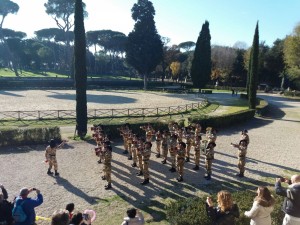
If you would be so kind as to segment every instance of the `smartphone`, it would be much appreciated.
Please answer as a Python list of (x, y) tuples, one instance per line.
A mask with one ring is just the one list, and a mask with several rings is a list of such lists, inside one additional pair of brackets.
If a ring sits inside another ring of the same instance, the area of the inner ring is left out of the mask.
[(87, 220), (86, 221), (89, 219), (89, 215), (87, 214), (82, 214), (83, 220)]
[(37, 188), (33, 188), (31, 189), (35, 191), (36, 189)]

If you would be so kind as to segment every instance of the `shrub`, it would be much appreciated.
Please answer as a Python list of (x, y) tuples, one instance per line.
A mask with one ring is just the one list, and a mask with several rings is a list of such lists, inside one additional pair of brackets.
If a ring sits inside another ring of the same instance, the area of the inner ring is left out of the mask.
[[(206, 197), (198, 198), (200, 197), (191, 198), (181, 199), (177, 201), (173, 201), (166, 206), (166, 210), (167, 218), (171, 225), (210, 225), (211, 223), (207, 216), (206, 209), (205, 205)], [(250, 210), (252, 206), (254, 198), (256, 194), (253, 192), (248, 190), (246, 191), (233, 192), (232, 195), (235, 202), (238, 206), (240, 211), (240, 217), (236, 221), (236, 225), (243, 225), (250, 224), (250, 219), (244, 216), (244, 212)], [(274, 210), (271, 215), (272, 219), (272, 225), (281, 225), (283, 220), (284, 214), (280, 209), (283, 199), (283, 198), (273, 193), (275, 197), (276, 201), (275, 205)], [(216, 195), (211, 196), (216, 204)]]
[(14, 145), (21, 145), (36, 144), (40, 144), (48, 142), (51, 138), (60, 140), (61, 139), (60, 128), (58, 127), (48, 127), (46, 128), (24, 128), (10, 129), (8, 130), (4, 129), (0, 130), (0, 137), (1, 135), (0, 144), (0, 148), (1, 146)]
[(299, 91), (293, 90), (295, 91), (284, 91), (284, 95), (286, 96), (299, 97), (300, 97), (300, 91)]

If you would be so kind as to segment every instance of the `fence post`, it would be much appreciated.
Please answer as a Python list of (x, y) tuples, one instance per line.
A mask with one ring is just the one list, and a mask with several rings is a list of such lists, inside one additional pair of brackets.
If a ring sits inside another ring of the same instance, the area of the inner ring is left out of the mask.
[(130, 110), (128, 108), (128, 117), (130, 114)]
[(142, 110), (142, 115), (145, 116), (144, 109), (143, 107)]
[(18, 111), (18, 120), (20, 120), (20, 111)]
[(157, 116), (158, 114), (158, 107), (157, 109)]
[(113, 109), (112, 110), (112, 115), (111, 113), (112, 117), (114, 116)]
[(40, 111), (38, 111), (38, 120), (40, 120)]
[(96, 118), (96, 109), (94, 109), (94, 118)]

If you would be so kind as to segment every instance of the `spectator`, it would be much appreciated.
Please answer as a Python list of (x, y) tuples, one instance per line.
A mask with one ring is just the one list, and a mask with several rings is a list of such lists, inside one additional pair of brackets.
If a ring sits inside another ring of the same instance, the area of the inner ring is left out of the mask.
[[(34, 208), (42, 204), (43, 202), (43, 197), (39, 190), (34, 188), (29, 189), (27, 188), (22, 188), (19, 195), (16, 199), (14, 205), (14, 207), (23, 203), (22, 207), (24, 212), (26, 215), (26, 220), (23, 222), (16, 222), (15, 225), (31, 225), (35, 224), (35, 218), (36, 216)], [(37, 197), (35, 198), (28, 198), (28, 194), (32, 192), (32, 191), (36, 191)]]
[(60, 210), (56, 212), (55, 212), (52, 217), (51, 221), (51, 225), (68, 225), (69, 223), (69, 212), (66, 210)]
[(235, 218), (239, 218), (239, 209), (237, 205), (233, 203), (232, 197), (230, 192), (224, 190), (217, 193), (217, 200), (218, 206), (214, 207), (211, 197), (207, 197), (206, 206), (208, 216), (211, 220), (213, 225), (234, 225), (235, 223)]
[(257, 195), (255, 199), (254, 200), (253, 205), (250, 211), (245, 211), (245, 216), (246, 216), (252, 219), (251, 220), (250, 225), (270, 225), (272, 224), (271, 217), (270, 215), (274, 208), (275, 199), (274, 198), (267, 187), (258, 187), (257, 191)]
[(134, 208), (129, 208), (127, 211), (127, 217), (124, 218), (124, 220), (121, 225), (144, 225), (144, 218), (142, 213), (138, 210)]
[(73, 214), (73, 212), (75, 207), (74, 203), (70, 203), (66, 205), (66, 209), (69, 213), (69, 218), (71, 221)]
[(79, 212), (78, 212), (74, 214), (73, 215), (73, 216), (69, 224), (72, 225), (80, 225), (84, 223), (83, 216), (83, 214)]
[(11, 214), (12, 208), (13, 208), (11, 203), (7, 201), (8, 195), (6, 190), (2, 184), (0, 184), (0, 187), (2, 191), (2, 193), (0, 193), (0, 225), (10, 225), (13, 223), (12, 212)]
[[(290, 180), (286, 178), (276, 178), (275, 188), (276, 194), (280, 195), (285, 197), (283, 204), (282, 209), (285, 214), (285, 216), (283, 220), (283, 225), (300, 225), (300, 175), (293, 175)], [(282, 182), (284, 182), (289, 184), (288, 188), (282, 188), (281, 183)]]

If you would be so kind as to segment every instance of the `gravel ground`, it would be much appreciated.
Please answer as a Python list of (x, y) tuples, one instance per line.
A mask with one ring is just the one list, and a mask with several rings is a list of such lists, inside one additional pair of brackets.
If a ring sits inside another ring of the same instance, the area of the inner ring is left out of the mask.
[[(122, 153), (123, 149), (120, 140), (113, 140), (113, 190), (105, 191), (103, 187), (106, 183), (100, 179), (102, 165), (97, 163), (97, 158), (94, 154), (94, 143), (70, 142), (62, 149), (57, 151), (60, 177), (46, 175), (47, 165), (43, 162), (45, 146), (29, 146), (0, 148), (1, 174), (0, 181), (7, 189), (11, 200), (23, 186), (39, 188), (44, 196), (44, 203), (36, 209), (37, 215), (49, 217), (56, 209), (64, 208), (66, 203), (74, 202), (77, 209), (81, 210), (92, 207), (97, 201), (118, 195), (126, 198), (129, 203), (138, 207), (137, 202), (154, 200), (157, 196), (191, 196), (206, 192), (211, 192), (213, 187), (228, 189), (248, 188), (253, 189), (259, 184), (267, 184), (274, 181), (275, 177), (279, 175), (289, 175), (296, 172), (300, 174), (300, 156), (299, 151), (300, 141), (299, 137), (300, 127), (299, 101), (287, 100), (277, 96), (262, 95), (271, 105), (269, 114), (264, 118), (255, 118), (248, 122), (229, 128), (219, 130), (215, 158), (213, 165), (213, 178), (210, 182), (204, 179), (203, 157), (201, 157), (201, 169), (197, 172), (193, 171), (193, 160), (185, 165), (184, 182), (179, 184), (176, 180), (177, 175), (168, 171), (170, 165), (162, 165), (154, 155), (155, 144), (150, 164), (151, 184), (142, 187), (139, 183), (142, 179), (135, 176), (136, 169), (130, 166), (131, 162)], [(237, 171), (237, 165), (236, 150), (230, 146), (230, 142), (238, 142), (241, 129), (248, 129), (250, 138), (248, 150), (245, 178), (238, 178), (234, 175)], [(222, 97), (229, 95), (219, 94), (220, 101), (223, 101)], [(115, 93), (105, 93), (111, 97)], [(102, 225), (101, 222), (96, 221), (95, 224)], [(23, 96), (24, 92), (17, 92)]]
[[(151, 108), (182, 105), (201, 100), (194, 94), (184, 94), (162, 93), (135, 91), (89, 91), (87, 93), (87, 105), (88, 109), (112, 109), (135, 108)], [(23, 90), (19, 91), (0, 91), (0, 99), (1, 111), (12, 111), (49, 110), (75, 110), (76, 104), (76, 95), (75, 90)]]

